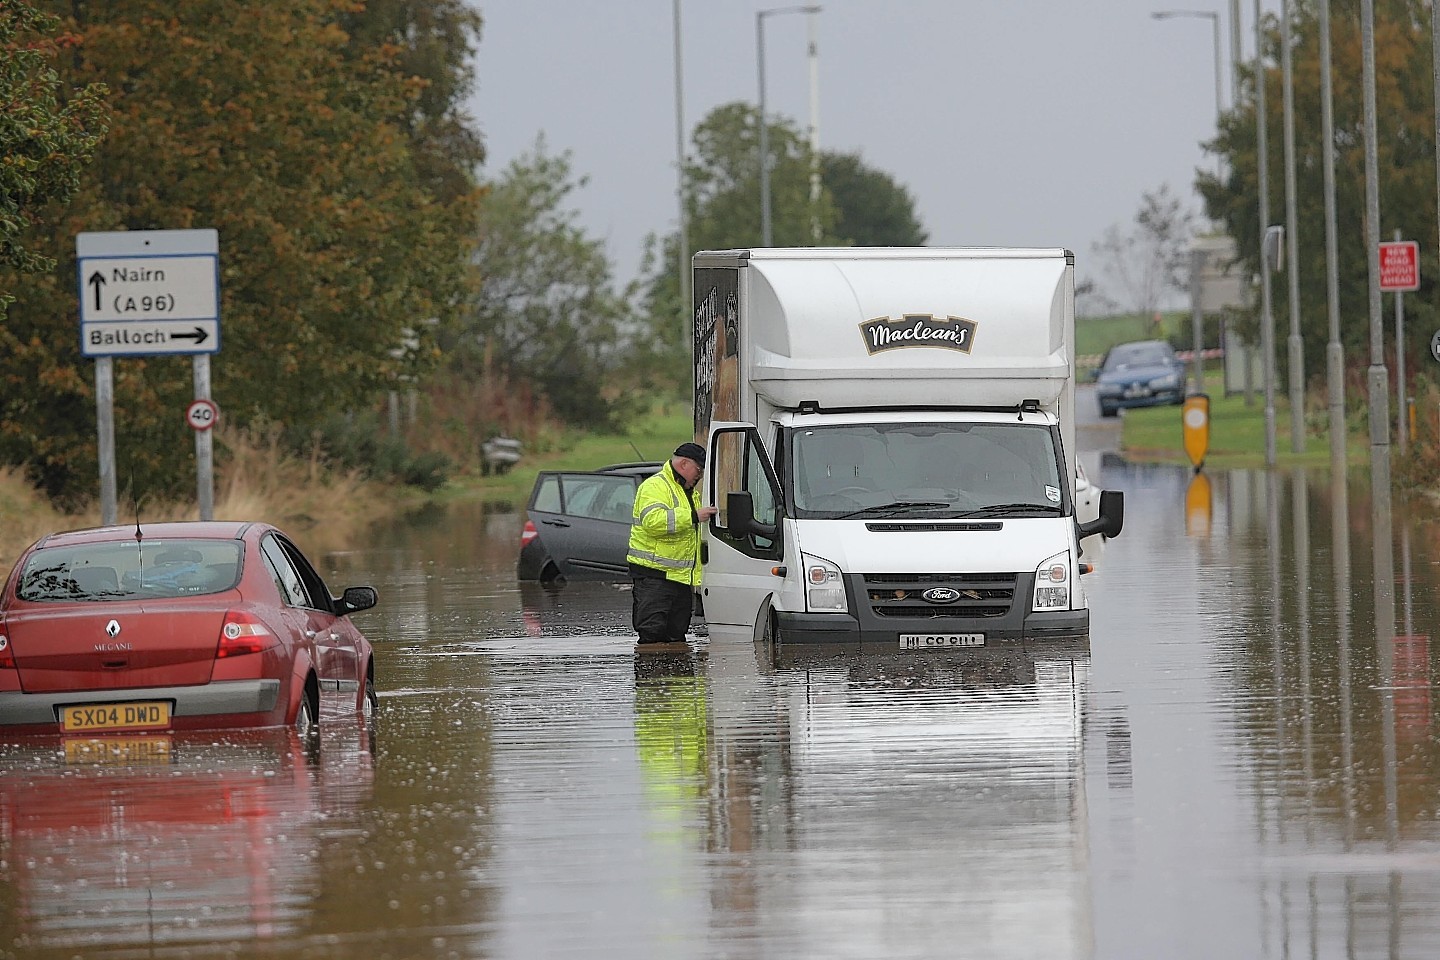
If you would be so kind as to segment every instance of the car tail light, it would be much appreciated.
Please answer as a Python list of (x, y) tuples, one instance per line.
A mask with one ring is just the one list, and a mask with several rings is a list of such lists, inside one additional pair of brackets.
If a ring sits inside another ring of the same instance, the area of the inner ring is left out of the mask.
[(8, 632), (3, 623), (0, 623), (0, 669), (15, 669), (16, 667), (13, 655), (8, 638)]
[(538, 531), (533, 522), (527, 519), (523, 527), (521, 537), (521, 548), (525, 547), (538, 538)]
[(216, 652), (216, 659), (260, 652), (274, 645), (278, 642), (267, 626), (253, 614), (234, 610), (227, 612), (222, 626)]

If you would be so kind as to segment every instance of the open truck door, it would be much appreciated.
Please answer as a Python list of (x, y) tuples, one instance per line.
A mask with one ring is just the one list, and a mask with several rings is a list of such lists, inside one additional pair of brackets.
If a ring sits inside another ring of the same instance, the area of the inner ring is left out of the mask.
[(783, 582), (785, 561), (783, 503), (776, 474), (755, 427), (746, 423), (718, 422), (711, 425), (704, 502), (720, 509), (711, 523), (705, 552), (702, 597), (706, 620), (713, 623), (754, 627), (761, 609)]

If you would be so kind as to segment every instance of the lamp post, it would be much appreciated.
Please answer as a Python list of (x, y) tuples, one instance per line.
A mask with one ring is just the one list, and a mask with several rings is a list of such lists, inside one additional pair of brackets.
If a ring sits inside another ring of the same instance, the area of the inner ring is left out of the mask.
[(1304, 402), (1304, 373), (1303, 342), (1300, 329), (1298, 230), (1295, 159), (1294, 106), (1290, 0), (1282, 0), (1281, 9), (1282, 43), (1284, 173), (1285, 189), (1289, 316), (1288, 361), (1289, 392), (1291, 413), (1291, 452), (1298, 454), (1305, 451)]
[(812, 14), (821, 12), (821, 7), (816, 5), (777, 7), (756, 12), (758, 98), (759, 102), (759, 153), (761, 208), (761, 243), (765, 248), (773, 245), (771, 217), (769, 165), (768, 124), (766, 117), (766, 95), (764, 39), (764, 23), (766, 17), (792, 13), (803, 13)]
[[(1150, 13), (1153, 20), (1164, 20), (1178, 18), (1199, 18), (1208, 19), (1212, 22), (1214, 50), (1215, 96), (1217, 132), (1220, 118), (1223, 113), (1223, 93), (1220, 16), (1218, 12), (1195, 10), (1167, 10)], [(1223, 166), (1218, 172), (1223, 173)]]
[(1269, 222), (1268, 141), (1265, 83), (1264, 34), (1261, 0), (1254, 0), (1256, 42), (1255, 61), (1259, 235), (1261, 239), (1261, 318), (1262, 364), (1264, 388), (1265, 466), (1272, 469), (1276, 464), (1274, 385), (1275, 379), (1274, 330), (1271, 297), (1270, 270), (1280, 252), (1278, 242), (1271, 244), (1271, 238), (1280, 239)]
[[(1327, 348), (1327, 375), (1332, 475), (1336, 483), (1344, 482), (1347, 460), (1347, 443), (1345, 415), (1344, 355), (1340, 337), (1340, 314), (1338, 280), (1338, 253), (1335, 172), (1331, 42), (1329, 16), (1330, 0), (1320, 0), (1316, 7), (1321, 66), (1323, 190), (1324, 194), (1328, 337)], [(1437, 154), (1437, 170), (1440, 170), (1440, 154)], [(1440, 58), (1440, 47), (1435, 55)], [(1440, 125), (1436, 135), (1440, 138)]]
[(678, 231), (678, 274), (680, 293), (681, 341), (683, 347), (685, 338), (689, 331), (690, 318), (693, 308), (690, 286), (690, 263), (685, 158), (684, 148), (685, 134), (683, 115), (683, 80), (681, 34), (681, 0), (673, 0), (673, 32), (674, 54), (677, 169), (678, 174), (677, 195), (679, 212)]

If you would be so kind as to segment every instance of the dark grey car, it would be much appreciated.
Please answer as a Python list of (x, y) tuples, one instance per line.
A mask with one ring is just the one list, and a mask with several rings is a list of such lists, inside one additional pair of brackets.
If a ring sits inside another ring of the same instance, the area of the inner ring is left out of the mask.
[(541, 471), (537, 476), (528, 504), (517, 567), (517, 579), (542, 581), (624, 579), (628, 574), (626, 559), (634, 500), (638, 484), (661, 469), (659, 461), (612, 465), (593, 471)]

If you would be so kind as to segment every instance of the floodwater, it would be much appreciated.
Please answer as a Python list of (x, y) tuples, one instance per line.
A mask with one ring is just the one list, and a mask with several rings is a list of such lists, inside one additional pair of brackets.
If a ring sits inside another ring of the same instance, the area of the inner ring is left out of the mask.
[[(197, 737), (156, 762), (89, 764), (57, 752), (0, 753), (0, 957), (589, 958), (1403, 958), (1440, 956), (1440, 767), (1431, 694), (1440, 530), (1420, 506), (1374, 507), (1363, 472), (1338, 490), (1325, 472), (1206, 471), (1206, 491), (1182, 468), (1129, 465), (1112, 453), (1114, 427), (1094, 424), (1080, 434), (1091, 479), (1126, 493), (1126, 531), (1096, 558), (1090, 654), (980, 653), (845, 660), (814, 652), (772, 666), (743, 638), (712, 632), (683, 653), (635, 655), (625, 590), (604, 583), (533, 589), (512, 578), (521, 516), (506, 508), (472, 506), (413, 517), (322, 563), (332, 588), (374, 582), (382, 604), (356, 619), (376, 643), (381, 709), (374, 726), (327, 713), (317, 757), (282, 732), (248, 741)], [(1378, 555), (1371, 532), (1390, 530)]]

